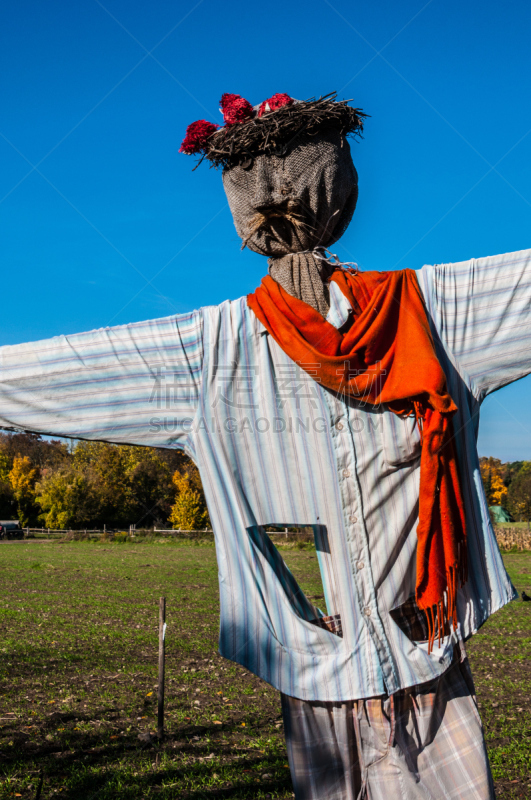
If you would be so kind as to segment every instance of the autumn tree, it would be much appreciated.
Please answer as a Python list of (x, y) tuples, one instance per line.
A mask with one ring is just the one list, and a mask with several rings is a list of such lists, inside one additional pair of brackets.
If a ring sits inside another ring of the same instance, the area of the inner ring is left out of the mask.
[(199, 530), (211, 525), (198, 473), (195, 475), (196, 468), (192, 467), (189, 471), (182, 473), (176, 471), (173, 476), (173, 482), (177, 490), (177, 495), (171, 510), (170, 521), (174, 529), (181, 530)]
[(18, 517), (20, 524), (24, 527), (36, 522), (39, 511), (35, 501), (35, 485), (39, 475), (38, 469), (34, 467), (28, 456), (16, 456), (13, 462), (13, 466), (8, 476), (17, 506)]
[(504, 466), (500, 460), (492, 457), (480, 458), (480, 470), (488, 505), (491, 506), (503, 506), (506, 504), (508, 491), (506, 483), (504, 479)]
[(17, 506), (9, 476), (12, 465), (9, 457), (5, 449), (0, 446), (0, 519), (11, 519), (15, 517), (17, 513)]
[(56, 468), (67, 461), (69, 456), (67, 444), (59, 440), (46, 440), (39, 434), (21, 432), (9, 434), (0, 433), (0, 448), (9, 460), (10, 467), (12, 467), (16, 456), (27, 456), (35, 467), (41, 470), (45, 468)]
[(155, 449), (136, 446), (122, 446), (99, 442), (79, 442), (75, 449), (73, 459), (74, 466), (90, 476), (92, 481), (96, 484), (99, 501), (98, 519), (102, 525), (105, 521), (108, 525), (128, 525), (132, 523), (147, 526), (166, 520), (170, 512), (173, 489), (170, 470)]
[[(27, 457), (31, 463), (32, 467), (38, 470), (54, 468), (68, 458), (68, 449), (63, 442), (56, 440), (45, 440), (38, 434), (21, 432), (17, 433), (0, 433), (0, 518), (5, 519), (19, 517), (19, 507), (24, 518), (24, 512), (17, 501), (9, 475), (13, 468), (16, 458)], [(36, 517), (39, 510), (35, 503), (31, 503), (28, 494), (28, 486), (23, 489), (19, 487), (17, 491), (19, 496), (24, 495), (22, 502), (27, 506), (27, 510), (32, 522), (36, 523)]]
[(54, 529), (60, 529), (88, 527), (98, 519), (100, 508), (100, 500), (98, 494), (98, 488), (90, 472), (86, 473), (71, 464), (54, 471), (49, 471), (36, 485), (36, 499), (42, 510), (40, 518), (46, 527)]
[(190, 496), (184, 491), (180, 502), (184, 506), (188, 502), (188, 517), (191, 513), (194, 497), (198, 504), (194, 518), (200, 527), (206, 524), (202, 515), (206, 509), (198, 470), (181, 451), (83, 441), (66, 446), (63, 442), (43, 439), (39, 434), (0, 434), (0, 519), (19, 517), (22, 524), (36, 524), (38, 513), (41, 524), (51, 528), (101, 527), (106, 523), (109, 527), (165, 525), (172, 510), (176, 487), (171, 475), (188, 473)]
[(491, 478), (490, 497), (489, 504), (496, 506), (503, 506), (506, 504), (508, 489), (499, 473), (494, 473)]
[(6, 452), (2, 449), (0, 449), (0, 482), (9, 482), (9, 474), (11, 467), (10, 460)]
[(153, 523), (161, 525), (168, 519), (174, 492), (172, 482), (171, 474), (165, 463), (156, 458), (139, 461), (128, 473), (132, 495), (134, 499), (133, 520), (137, 526), (147, 526)]
[(531, 518), (531, 462), (524, 462), (523, 466), (516, 476), (511, 482), (508, 494), (508, 501), (509, 509), (514, 517), (522, 521), (526, 521), (529, 529)]
[(508, 462), (503, 465), (503, 479), (506, 486), (509, 487), (513, 479), (517, 475), (527, 462), (523, 461), (518, 461), (514, 462)]

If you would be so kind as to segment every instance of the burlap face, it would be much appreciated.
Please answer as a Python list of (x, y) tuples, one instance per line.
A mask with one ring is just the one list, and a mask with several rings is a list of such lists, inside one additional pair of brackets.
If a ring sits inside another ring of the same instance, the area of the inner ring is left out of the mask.
[(270, 257), (269, 273), (291, 294), (307, 302), (326, 316), (328, 309), (328, 289), (325, 282), (331, 270), (307, 252), (318, 246), (328, 247), (344, 233), (354, 213), (358, 192), (358, 180), (347, 140), (334, 130), (302, 143), (294, 143), (284, 156), (260, 155), (250, 163), (224, 170), (223, 181), (236, 229), (244, 244), (254, 251)]
[(309, 250), (317, 246), (328, 246), (337, 240), (346, 230), (355, 209), (358, 191), (357, 174), (351, 158), (349, 143), (338, 132), (330, 131), (301, 144), (294, 143), (285, 156), (263, 155), (256, 157), (250, 166), (239, 166), (223, 171), (223, 182), (238, 234), (249, 248), (258, 253), (272, 257)]

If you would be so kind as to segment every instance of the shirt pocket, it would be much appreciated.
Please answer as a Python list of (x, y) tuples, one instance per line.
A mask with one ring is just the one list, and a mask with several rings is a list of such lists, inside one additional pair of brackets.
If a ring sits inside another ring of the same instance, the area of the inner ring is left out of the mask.
[(382, 415), (382, 434), (385, 462), (392, 467), (397, 467), (419, 459), (421, 454), (421, 438), (418, 424), (414, 416), (402, 417), (385, 409)]

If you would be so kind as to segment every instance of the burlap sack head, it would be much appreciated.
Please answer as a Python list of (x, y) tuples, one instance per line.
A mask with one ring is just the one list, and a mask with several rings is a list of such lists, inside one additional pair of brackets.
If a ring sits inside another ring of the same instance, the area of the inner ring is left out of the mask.
[(326, 316), (329, 304), (327, 279), (335, 267), (323, 260), (323, 252), (315, 249), (330, 246), (345, 232), (355, 208), (357, 199), (357, 174), (351, 159), (347, 136), (361, 137), (366, 116), (362, 109), (352, 107), (347, 100), (337, 101), (336, 91), (327, 95), (303, 101), (295, 100), (285, 93), (277, 93), (254, 107), (240, 95), (228, 93), (222, 95), (220, 105), (225, 125), (221, 126), (207, 120), (197, 120), (188, 126), (179, 151), (209, 161), (213, 167), (223, 167), (223, 181), (237, 231), (246, 247), (269, 257), (269, 273), (291, 294), (302, 299)]
[(244, 164), (225, 169), (223, 173), (223, 182), (237, 231), (244, 244), (257, 253), (272, 257), (311, 250), (317, 246), (327, 247), (339, 239), (349, 224), (355, 209), (358, 192), (358, 180), (347, 140), (335, 131), (327, 131), (309, 140), (293, 143), (284, 156), (260, 155)]
[(328, 288), (325, 282), (333, 270), (327, 264), (315, 259), (311, 252), (317, 246), (327, 247), (339, 239), (348, 226), (355, 209), (358, 193), (358, 179), (346, 138), (336, 131), (327, 131), (304, 141), (294, 141), (283, 157), (272, 155), (259, 155), (244, 164), (224, 169), (223, 183), (238, 234), (244, 245), (256, 252), (270, 257), (269, 272), (289, 293), (302, 299), (326, 316), (329, 306)]

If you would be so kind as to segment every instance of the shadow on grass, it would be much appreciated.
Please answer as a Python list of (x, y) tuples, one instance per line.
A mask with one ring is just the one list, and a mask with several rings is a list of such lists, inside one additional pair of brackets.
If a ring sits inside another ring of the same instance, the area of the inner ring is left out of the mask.
[[(244, 798), (287, 797), (292, 791), (289, 770), (285, 769), (285, 775), (275, 776), (286, 757), (274, 745), (272, 751), (247, 753), (234, 749), (230, 739), (235, 737), (241, 743), (242, 729), (234, 723), (221, 726), (189, 726), (169, 731), (163, 742), (140, 743), (136, 732), (117, 736), (112, 741), (109, 734), (74, 731), (65, 732), (65, 738), (52, 743), (31, 743), (25, 734), (15, 730), (9, 732), (13, 745), (0, 751), (0, 759), (3, 763), (0, 773), (15, 770), (30, 776), (44, 775), (43, 799), (52, 791), (61, 792), (61, 797), (77, 800), (129, 800), (154, 796), (165, 798), (186, 798), (190, 800), (201, 800), (212, 796), (240, 800)], [(81, 721), (79, 717), (72, 714), (57, 714), (52, 722)], [(248, 731), (245, 735), (255, 737), (265, 725)], [(191, 736), (201, 736), (200, 740), (192, 741)], [(21, 797), (34, 797), (29, 792)], [(261, 775), (268, 773), (268, 778), (262, 779)], [(213, 753), (215, 758), (206, 760)]]

